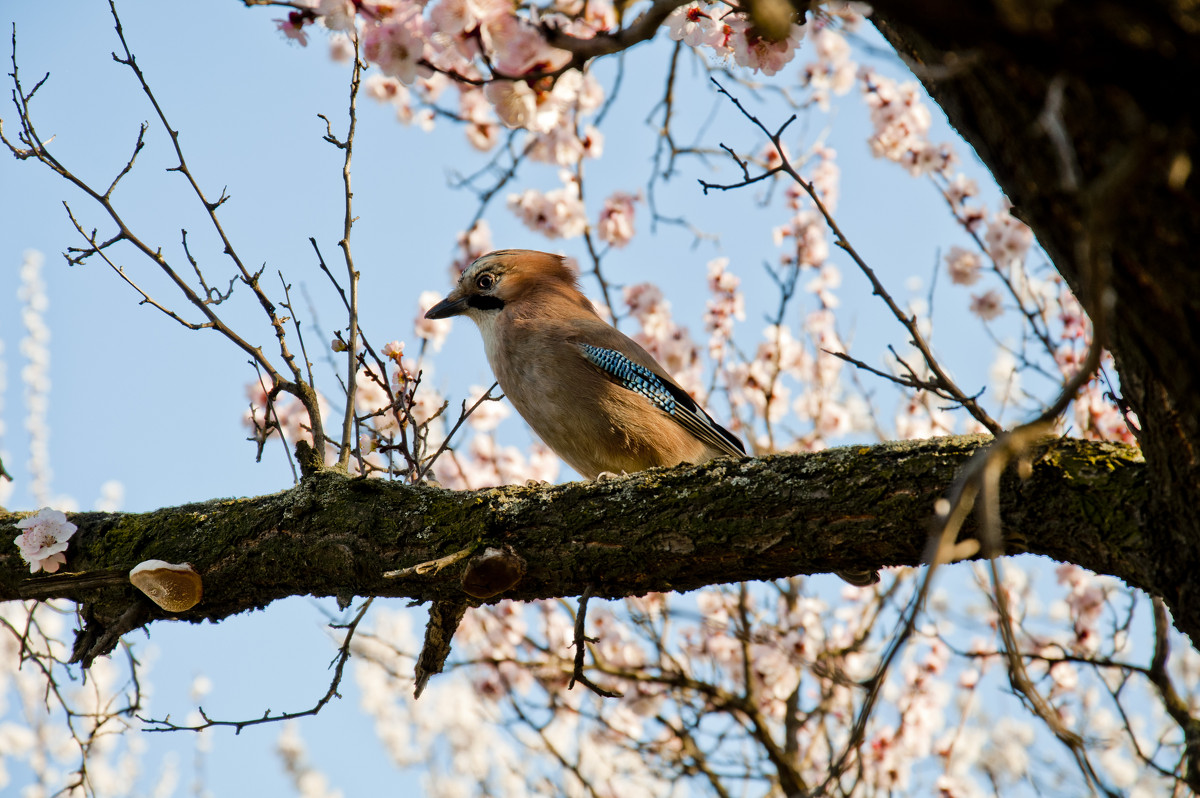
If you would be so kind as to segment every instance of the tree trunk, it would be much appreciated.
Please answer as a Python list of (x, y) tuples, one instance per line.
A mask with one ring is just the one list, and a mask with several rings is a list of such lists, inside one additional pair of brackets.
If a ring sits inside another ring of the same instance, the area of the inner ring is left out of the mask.
[(1141, 421), (1140, 440), (1149, 473), (1146, 538), (1160, 569), (1164, 599), (1177, 610), (1195, 605), (1200, 583), (1191, 578), (1200, 560), (1200, 324), (1200, 270), (1196, 265), (1200, 215), (1194, 166), (1200, 165), (1197, 131), (1200, 106), (1200, 5), (1182, 0), (1063, 0), (881, 0), (874, 2), (876, 26), (906, 59), (957, 129), (974, 148), (1098, 324), (1116, 359), (1123, 397)]

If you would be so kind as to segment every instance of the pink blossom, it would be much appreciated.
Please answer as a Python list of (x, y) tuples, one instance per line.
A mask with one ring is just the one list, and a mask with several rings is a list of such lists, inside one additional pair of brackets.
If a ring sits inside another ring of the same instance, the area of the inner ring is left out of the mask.
[(330, 36), (329, 41), (329, 55), (332, 61), (339, 63), (344, 63), (350, 61), (354, 55), (354, 48), (351, 39), (346, 35), (342, 33), (337, 33)]
[(402, 102), (408, 102), (409, 90), (396, 78), (377, 73), (371, 73), (363, 82), (363, 89), (367, 95), (380, 102), (394, 102), (398, 100)]
[(839, 195), (840, 170), (836, 162), (836, 151), (821, 144), (815, 144), (811, 152), (817, 160), (810, 173), (810, 180), (814, 189), (821, 199), (826, 208), (831, 212), (836, 211)]
[(353, 31), (355, 27), (355, 20), (357, 12), (356, 3), (352, 0), (320, 0), (316, 9), (317, 15), (321, 17), (326, 28), (336, 31)]
[(505, 125), (511, 128), (527, 128), (533, 123), (537, 109), (537, 97), (526, 81), (497, 80), (487, 84), (484, 89), (485, 98), (494, 106), (496, 114)]
[(661, 291), (651, 283), (640, 283), (624, 288), (623, 298), (631, 313), (641, 325), (643, 331), (632, 337), (655, 357), (686, 391), (698, 396), (702, 388), (701, 378), (702, 373), (698, 348), (691, 338), (687, 329), (676, 324), (672, 318), (670, 304), (663, 299)]
[(813, 37), (817, 58), (806, 65), (801, 75), (803, 83), (813, 89), (813, 98), (823, 111), (829, 111), (831, 94), (844, 95), (854, 86), (856, 65), (850, 58), (850, 48), (844, 36), (838, 31), (827, 25), (818, 31)]
[(969, 179), (962, 173), (957, 173), (945, 188), (945, 196), (956, 212), (962, 208), (966, 199), (978, 196), (978, 187), (976, 181)]
[(776, 169), (781, 166), (786, 158), (788, 162), (793, 162), (790, 151), (785, 142), (778, 147), (772, 143), (767, 143), (763, 148), (761, 158), (764, 168), (768, 170)]
[[(820, 403), (820, 410), (813, 419), (815, 430), (820, 437), (827, 440), (839, 437), (852, 431), (854, 427), (854, 420), (850, 409), (845, 405), (830, 401)], [(834, 358), (829, 358), (840, 365), (841, 361)]]
[(875, 129), (868, 140), (873, 154), (899, 163), (915, 176), (933, 173), (945, 173), (956, 159), (949, 144), (935, 145), (927, 139), (932, 117), (922, 98), (921, 92), (915, 80), (900, 84), (869, 69), (862, 69), (859, 76), (870, 112), (871, 121)]
[(1009, 268), (1022, 262), (1033, 241), (1032, 231), (1022, 222), (1012, 216), (1009, 209), (1005, 208), (992, 217), (989, 221), (984, 240), (987, 252), (1000, 268)]
[(529, 189), (520, 194), (511, 194), (508, 199), (508, 207), (531, 229), (549, 238), (570, 238), (582, 235), (587, 226), (583, 202), (579, 197), (578, 188), (573, 182), (563, 188), (545, 192)]
[(815, 210), (801, 210), (788, 223), (774, 230), (773, 234), (776, 243), (781, 244), (789, 237), (794, 240), (794, 251), (786, 253), (781, 257), (782, 264), (799, 267), (807, 266), (818, 267), (828, 258), (829, 250), (823, 220)]
[(451, 264), (450, 275), (451, 282), (457, 283), (462, 273), (479, 257), (494, 249), (489, 225), (485, 219), (480, 219), (474, 223), (470, 229), (457, 235), (457, 242), (461, 255)]
[(34, 515), (21, 520), (15, 526), (24, 532), (14, 539), (23, 560), (30, 565), (30, 573), (36, 573), (40, 570), (50, 573), (56, 572), (66, 561), (65, 553), (69, 545), (68, 541), (77, 530), (77, 526), (67, 520), (63, 512), (49, 508), (43, 508)]
[(282, 33), (291, 41), (296, 41), (302, 46), (306, 46), (308, 42), (307, 33), (303, 27), (315, 20), (310, 11), (291, 11), (285, 19), (275, 19), (278, 30)]
[(483, 5), (472, 0), (442, 0), (431, 7), (430, 19), (436, 30), (452, 37), (465, 58), (474, 58), (477, 54), (476, 37), (469, 35), (477, 30), (488, 10)]
[(726, 23), (730, 31), (729, 41), (732, 46), (735, 63), (764, 73), (769, 76), (774, 75), (793, 59), (796, 49), (805, 35), (806, 27), (793, 24), (787, 38), (779, 41), (771, 41), (763, 37), (756, 26), (747, 18), (739, 14), (733, 14), (726, 18)]
[(425, 319), (425, 313), (441, 300), (441, 295), (433, 291), (424, 291), (420, 294), (418, 302), (419, 306), (417, 317), (415, 321), (415, 331), (418, 336), (431, 344), (436, 351), (440, 349), (452, 325), (452, 319)]
[(972, 313), (987, 322), (1000, 316), (1003, 312), (1003, 308), (1000, 295), (994, 288), (982, 294), (972, 294), (969, 309)]
[(597, 231), (601, 240), (615, 247), (622, 247), (629, 243), (634, 234), (634, 204), (640, 200), (641, 196), (617, 191), (607, 198), (597, 224)]
[(427, 133), (433, 128), (433, 114), (431, 109), (414, 109), (412, 102), (413, 92), (396, 78), (376, 73), (369, 76), (363, 84), (368, 95), (382, 102), (390, 102), (395, 109), (397, 120), (406, 125), (415, 124)]
[(381, 350), (381, 354), (385, 357), (393, 360), (398, 363), (403, 356), (404, 346), (403, 342), (394, 340), (384, 345)]
[(915, 396), (909, 397), (898, 409), (894, 420), (897, 439), (924, 439), (953, 432), (953, 417), (936, 402), (931, 401), (931, 395), (927, 392), (920, 392)]
[(460, 91), (460, 116), (467, 121), (466, 136), (471, 145), (481, 151), (489, 151), (498, 143), (500, 136), (500, 128), (495, 122), (495, 117), (492, 112), (492, 106), (482, 90), (474, 88), (466, 88)]
[(577, 70), (571, 70), (559, 77), (549, 93), (549, 101), (563, 111), (571, 109), (581, 114), (585, 114), (598, 110), (604, 102), (605, 96), (603, 85), (590, 72), (585, 74)]
[[(511, 411), (508, 405), (499, 401), (486, 400), (480, 403), (474, 410), (468, 418), (468, 422), (473, 428), (482, 432), (492, 432), (506, 418), (510, 415)], [(468, 390), (469, 398), (466, 405), (470, 407), (488, 392), (488, 388), (473, 384)]]
[(577, 163), (584, 157), (585, 149), (584, 141), (577, 135), (574, 126), (562, 122), (546, 131), (542, 131), (543, 121), (550, 117), (559, 118), (556, 111), (545, 109), (536, 115), (532, 129), (537, 128), (529, 153), (530, 160), (554, 164), (566, 167)]
[(592, 159), (597, 159), (602, 156), (604, 148), (604, 137), (600, 130), (593, 125), (590, 124), (585, 127), (584, 134), (580, 141), (582, 148), (581, 156)]
[(719, 46), (724, 38), (724, 24), (715, 17), (720, 13), (713, 5), (694, 2), (675, 9), (662, 24), (668, 26), (668, 34), (672, 40), (681, 41), (691, 47), (709, 46), (714, 47)]
[[(385, 389), (371, 377), (365, 369), (357, 373), (355, 404), (361, 414), (368, 415), (376, 412), (389, 406), (389, 398)], [(385, 429), (396, 421), (391, 414), (386, 414), (373, 419), (377, 423), (381, 423)]]
[(1099, 382), (1093, 380), (1077, 396), (1074, 403), (1075, 422), (1080, 433), (1083, 437), (1094, 440), (1105, 440), (1135, 443), (1133, 434), (1121, 411), (1108, 396)]
[(869, 2), (860, 2), (856, 0), (830, 0), (823, 5), (823, 12), (834, 18), (841, 20), (842, 28), (853, 33), (862, 25), (864, 17), (872, 15), (872, 8)]
[(1058, 299), (1059, 309), (1059, 319), (1063, 326), (1062, 337), (1069, 340), (1085, 340), (1090, 338), (1090, 321), (1076, 297), (1064, 284), (1060, 286)]
[(518, 17), (511, 12), (493, 17), (484, 22), (481, 27), (482, 40), (500, 76), (514, 77), (552, 71), (566, 65), (572, 57), (569, 52), (549, 46), (538, 29), (528, 20)]
[(805, 290), (816, 295), (824, 308), (834, 308), (838, 306), (839, 301), (833, 290), (839, 287), (841, 283), (841, 273), (836, 265), (829, 263), (824, 263), (819, 267), (817, 277), (805, 284)]
[(402, 83), (411, 84), (417, 79), (418, 62), (423, 54), (423, 40), (428, 37), (427, 25), (417, 9), (413, 8), (387, 19), (367, 30), (363, 38), (363, 52), (367, 59), (377, 65), (385, 74), (399, 79)]
[(978, 254), (954, 245), (945, 257), (948, 273), (952, 282), (961, 285), (972, 285), (979, 280), (982, 263)]
[(593, 38), (595, 33), (612, 31), (618, 27), (616, 12), (613, 4), (607, 0), (589, 0), (585, 3), (584, 16), (581, 22), (594, 33), (590, 37), (584, 29), (571, 34), (583, 38)]
[(727, 343), (732, 338), (734, 320), (745, 320), (744, 298), (739, 289), (741, 279), (727, 270), (728, 258), (716, 258), (708, 264), (708, 286), (714, 297), (707, 302), (704, 318), (706, 330), (710, 332), (709, 351), (714, 361), (720, 362), (723, 358)]
[[(445, 401), (443, 397), (435, 390), (423, 384), (413, 397), (412, 415), (417, 424), (424, 424), (432, 420), (441, 409)], [(414, 368), (406, 362), (404, 367), (393, 375), (393, 382), (400, 381), (413, 373)]]

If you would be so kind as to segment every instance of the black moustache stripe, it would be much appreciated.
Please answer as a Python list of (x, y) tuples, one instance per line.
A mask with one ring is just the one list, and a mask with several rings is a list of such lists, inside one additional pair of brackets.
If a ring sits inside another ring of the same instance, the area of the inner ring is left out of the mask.
[(467, 305), (472, 308), (482, 310), (502, 310), (505, 306), (505, 301), (497, 297), (485, 295), (471, 295), (467, 301)]

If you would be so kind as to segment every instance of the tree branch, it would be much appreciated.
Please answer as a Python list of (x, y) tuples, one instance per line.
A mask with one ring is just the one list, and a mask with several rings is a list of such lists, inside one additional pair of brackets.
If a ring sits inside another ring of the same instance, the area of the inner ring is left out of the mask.
[[(936, 500), (945, 494), (971, 455), (992, 442), (988, 436), (965, 436), (736, 461), (724, 458), (698, 467), (652, 470), (604, 482), (460, 492), (319, 472), (291, 490), (265, 497), (220, 500), (140, 514), (78, 513), (69, 516), (79, 528), (67, 553), (70, 573), (31, 578), (15, 547), (0, 550), (0, 599), (68, 597), (84, 603), (90, 639), (116, 644), (102, 629), (125, 618), (130, 604), (145, 604), (145, 619), (170, 617), (128, 586), (93, 588), (75, 581), (97, 570), (129, 569), (148, 558), (191, 563), (204, 579), (204, 602), (177, 617), (190, 621), (219, 620), (290, 595), (401, 596), (420, 601), (464, 599), (459, 566), (395, 579), (384, 574), (481, 543), (529, 553), (527, 574), (512, 589), (494, 597), (524, 600), (580, 595), (592, 584), (594, 596), (608, 598), (839, 570), (920, 564)], [(1166, 582), (1144, 532), (1149, 491), (1139, 453), (1129, 447), (1068, 439), (1048, 440), (1033, 447), (1031, 477), (1004, 476), (1000, 493), (1006, 553), (1031, 552), (1069, 561), (1168, 598), (1181, 595), (1181, 586)], [(1200, 630), (1200, 608), (1178, 601), (1172, 608), (1178, 628), (1193, 635)], [(16, 537), (19, 514), (0, 514), (0, 539)], [(967, 519), (962, 536), (976, 535), (975, 520)], [(79, 652), (85, 661), (103, 650)]]

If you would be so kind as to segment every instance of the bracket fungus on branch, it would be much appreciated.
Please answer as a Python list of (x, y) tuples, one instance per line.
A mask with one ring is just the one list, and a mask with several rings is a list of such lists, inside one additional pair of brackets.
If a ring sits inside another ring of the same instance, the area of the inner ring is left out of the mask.
[(183, 612), (190, 609), (200, 602), (203, 592), (201, 576), (188, 563), (174, 564), (159, 560), (147, 560), (134, 567), (129, 574), (130, 582), (162, 609), (172, 613)]

